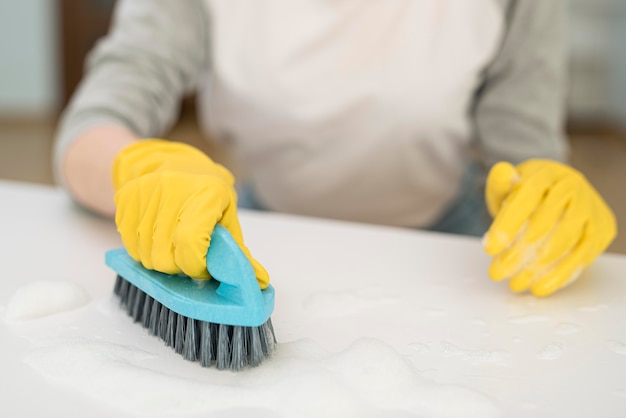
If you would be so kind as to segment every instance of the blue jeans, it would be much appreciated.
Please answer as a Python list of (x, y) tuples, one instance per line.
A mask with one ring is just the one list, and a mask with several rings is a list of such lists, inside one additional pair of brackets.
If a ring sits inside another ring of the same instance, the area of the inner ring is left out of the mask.
[(486, 204), (484, 196), (485, 190), (485, 178), (481, 172), (481, 168), (475, 164), (471, 164), (467, 168), (462, 181), (460, 194), (457, 198), (444, 212), (442, 216), (432, 225), (425, 229), (438, 232), (443, 232), (464, 235), (482, 237), (488, 229), (491, 223), (491, 218), (487, 210)]
[[(480, 237), (487, 231), (491, 221), (487, 211), (484, 196), (484, 180), (477, 165), (472, 164), (468, 167), (463, 178), (459, 197), (446, 209), (441, 217), (430, 226), (421, 229), (432, 231)], [(238, 207), (255, 210), (267, 210), (257, 199), (251, 186), (246, 184), (238, 188)]]

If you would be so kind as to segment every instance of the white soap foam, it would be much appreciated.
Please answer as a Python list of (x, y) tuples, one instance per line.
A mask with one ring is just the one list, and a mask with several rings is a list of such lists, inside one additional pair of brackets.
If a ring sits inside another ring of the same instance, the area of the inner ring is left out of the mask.
[(514, 324), (528, 324), (532, 323), (545, 322), (550, 320), (552, 318), (550, 318), (546, 316), (536, 315), (531, 314), (529, 315), (524, 315), (511, 317), (510, 316), (509, 321)]
[(607, 345), (610, 350), (617, 354), (624, 355), (626, 355), (626, 344), (622, 343), (623, 342), (615, 341), (612, 340), (607, 342)]
[(431, 317), (442, 317), (447, 315), (448, 313), (444, 310), (439, 309), (435, 309), (431, 308), (432, 309), (427, 309), (424, 311), (426, 316)]
[(583, 312), (592, 312), (590, 313), (602, 311), (608, 308), (607, 305), (603, 304), (600, 304), (596, 305), (592, 305), (580, 307), (576, 310)]
[(428, 345), (423, 343), (415, 342), (410, 344), (409, 343), (408, 347), (412, 352), (419, 353), (427, 353), (431, 351), (431, 347)]
[(544, 360), (555, 360), (561, 357), (564, 351), (564, 349), (562, 345), (556, 343), (550, 344), (545, 347), (539, 352), (537, 354), (537, 358)]
[(383, 305), (391, 304), (395, 302), (399, 299), (397, 295), (390, 293), (388, 289), (371, 287), (357, 289), (332, 292), (322, 292), (314, 293), (305, 300), (304, 307), (312, 316), (326, 318), (350, 315), (365, 310), (374, 308)]
[(561, 335), (568, 335), (575, 334), (580, 332), (582, 328), (578, 325), (570, 323), (561, 323), (556, 325), (554, 329), (556, 334)]
[(467, 360), (474, 364), (487, 364), (508, 365), (510, 361), (510, 354), (504, 351), (480, 349), (475, 349), (463, 348), (449, 342), (442, 342), (441, 353), (446, 356), (457, 356)]
[(344, 350), (336, 353), (328, 352), (310, 340), (302, 340), (280, 344), (273, 358), (263, 363), (260, 367), (237, 372), (229, 372), (198, 368), (190, 377), (159, 370), (158, 355), (135, 348), (98, 340), (74, 339), (50, 340), (26, 355), (25, 362), (43, 374), (101, 401), (134, 414), (150, 416), (193, 413), (225, 413), (241, 410), (248, 410), (279, 417), (445, 417), (496, 417), (501, 415), (493, 400), (477, 392), (458, 386), (436, 384), (425, 381), (411, 364), (390, 346), (376, 339), (360, 339)]
[(534, 410), (538, 409), (538, 407), (537, 403), (534, 402), (529, 400), (525, 400), (520, 403), (520, 405), (521, 407), (527, 410)]
[(18, 321), (29, 320), (75, 309), (86, 305), (90, 299), (87, 293), (78, 285), (72, 282), (61, 280), (41, 280), (29, 283), (19, 288), (12, 296), (8, 303), (4, 317), (10, 321)]

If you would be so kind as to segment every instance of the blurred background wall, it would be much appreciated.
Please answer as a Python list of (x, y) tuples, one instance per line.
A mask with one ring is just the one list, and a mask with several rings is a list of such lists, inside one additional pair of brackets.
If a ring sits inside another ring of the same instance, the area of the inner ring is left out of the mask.
[(580, 127), (607, 124), (614, 124), (622, 128), (626, 128), (626, 0), (570, 0), (569, 44), (571, 61), (570, 70), (571, 79), (570, 84), (569, 111), (572, 125)]
[[(0, 0), (0, 55), (2, 62), (0, 69), (0, 119), (15, 118), (28, 118), (54, 115), (64, 103), (80, 78), (84, 55), (98, 38), (106, 31), (114, 0)], [(570, 24), (569, 40), (571, 59), (570, 97), (568, 104), (572, 129), (601, 130), (618, 127), (626, 129), (626, 0), (569, 0)]]
[(29, 118), (50, 116), (56, 111), (60, 96), (59, 69), (60, 54), (58, 29), (59, 25), (55, 1), (45, 0), (22, 0), (18, 1), (0, 0), (0, 118), (23, 117)]

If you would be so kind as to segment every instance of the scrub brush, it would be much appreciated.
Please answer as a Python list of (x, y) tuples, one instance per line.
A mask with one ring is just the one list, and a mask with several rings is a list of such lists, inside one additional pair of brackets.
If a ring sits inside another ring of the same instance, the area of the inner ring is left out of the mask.
[(198, 361), (204, 367), (214, 366), (218, 369), (229, 369), (237, 371), (247, 366), (257, 366), (274, 351), (276, 340), (270, 316), (274, 307), (274, 289), (270, 284), (266, 289), (260, 290), (253, 268), (246, 257), (225, 227), (216, 224), (206, 258), (207, 267), (212, 280), (194, 280), (184, 275), (174, 276), (147, 269), (130, 257), (124, 248), (107, 251), (105, 256), (106, 264), (118, 274), (113, 291), (119, 298), (122, 308), (153, 335), (157, 336), (187, 360)]

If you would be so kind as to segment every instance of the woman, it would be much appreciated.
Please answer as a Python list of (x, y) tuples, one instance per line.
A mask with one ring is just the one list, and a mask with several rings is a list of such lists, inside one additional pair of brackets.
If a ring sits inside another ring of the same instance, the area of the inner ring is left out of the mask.
[[(566, 143), (562, 129), (566, 63), (564, 48), (564, 1), (475, 0), (379, 1), (337, 0), (256, 0), (154, 1), (119, 1), (110, 33), (91, 54), (86, 77), (64, 115), (56, 145), (55, 162), (59, 180), (79, 203), (97, 212), (115, 216), (128, 252), (149, 268), (198, 276), (204, 274), (203, 259), (212, 227), (217, 222), (228, 224), (245, 250), (237, 220), (232, 175), (198, 151), (174, 142), (140, 140), (162, 135), (174, 122), (182, 95), (197, 91), (203, 124), (212, 138), (230, 148), (249, 175), (238, 187), (243, 205), (292, 213), (482, 236), (489, 226), (486, 205), (495, 219), (485, 239), (486, 252), (495, 257), (489, 274), (495, 279), (511, 278), (512, 290), (547, 295), (562, 287), (609, 245), (617, 230), (612, 212), (580, 174), (558, 161), (566, 160)], [(188, 225), (178, 228), (175, 220), (189, 207)], [(268, 280), (266, 272), (254, 261), (260, 283)], [(490, 167), (485, 206), (483, 172)]]

